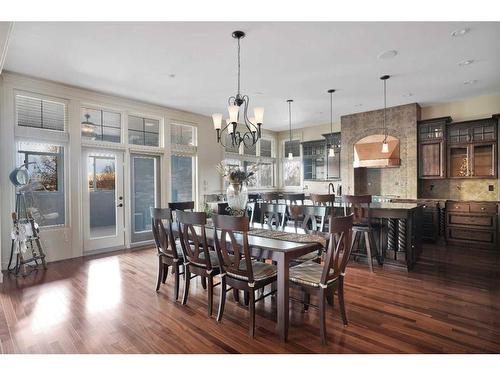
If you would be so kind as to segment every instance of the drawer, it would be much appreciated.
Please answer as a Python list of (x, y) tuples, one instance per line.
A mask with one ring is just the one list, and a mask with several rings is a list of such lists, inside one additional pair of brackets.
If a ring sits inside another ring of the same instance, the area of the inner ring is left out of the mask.
[(470, 229), (460, 228), (454, 228), (450, 227), (447, 232), (448, 236), (447, 236), (449, 240), (458, 240), (473, 243), (475, 242), (485, 244), (496, 244), (495, 231), (478, 231)]
[(448, 213), (448, 225), (456, 225), (475, 226), (489, 228), (494, 228), (495, 224), (495, 220), (494, 216), (482, 215), (475, 216), (473, 215), (461, 215), (452, 213)]
[(448, 202), (446, 205), (447, 212), (448, 211), (468, 212), (469, 212), (470, 208), (470, 207), (469, 203), (457, 202)]
[(471, 201), (470, 206), (470, 212), (486, 213), (495, 214), (497, 210), (496, 204), (486, 203), (472, 203)]

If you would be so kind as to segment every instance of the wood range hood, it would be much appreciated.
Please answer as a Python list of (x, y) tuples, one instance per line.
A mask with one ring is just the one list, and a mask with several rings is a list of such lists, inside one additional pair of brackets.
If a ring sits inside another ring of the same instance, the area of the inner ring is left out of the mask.
[(354, 160), (353, 164), (354, 168), (380, 168), (399, 167), (401, 163), (400, 156), (400, 143), (398, 139), (392, 136), (387, 136), (387, 140), (389, 152), (385, 153), (382, 152), (382, 143), (385, 137), (383, 134), (378, 134), (372, 135), (363, 138), (354, 144)]

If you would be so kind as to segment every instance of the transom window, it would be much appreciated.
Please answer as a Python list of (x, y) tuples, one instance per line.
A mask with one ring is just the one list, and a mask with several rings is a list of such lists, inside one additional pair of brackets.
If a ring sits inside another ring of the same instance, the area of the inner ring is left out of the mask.
[(128, 116), (128, 140), (129, 144), (143, 145), (148, 146), (154, 146), (158, 147), (160, 138), (159, 136), (160, 124), (159, 120), (151, 119), (142, 117), (134, 116)]
[(196, 146), (196, 127), (188, 125), (183, 125), (175, 123), (171, 125), (171, 144), (177, 145)]
[(66, 104), (60, 102), (17, 94), (15, 99), (16, 105), (17, 125), (19, 126), (61, 131), (65, 131), (66, 115)]
[(121, 114), (117, 112), (88, 108), (82, 108), (81, 125), (81, 131), (82, 139), (87, 140), (92, 140), (116, 143), (121, 143)]

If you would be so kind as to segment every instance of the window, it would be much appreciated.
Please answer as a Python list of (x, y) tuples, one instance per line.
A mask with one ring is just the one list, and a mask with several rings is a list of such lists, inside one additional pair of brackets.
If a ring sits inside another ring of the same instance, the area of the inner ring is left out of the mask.
[(255, 143), (255, 145), (251, 145), (245, 146), (244, 144), (243, 148), (243, 151), (244, 155), (256, 156), (257, 154), (257, 146)]
[[(258, 185), (258, 177), (259, 171), (257, 171), (255, 176), (254, 177), (249, 179), (247, 183), (247, 186), (250, 187), (257, 187)], [(249, 161), (244, 161), (243, 163), (243, 167), (246, 172), (250, 172), (250, 169), (255, 167), (256, 163), (257, 162)]]
[[(17, 164), (32, 163), (27, 166), (30, 176), (29, 182), (25, 189), (24, 199), (26, 200), (26, 205), (32, 213), (35, 220), (41, 227), (45, 226), (64, 225), (65, 221), (64, 171), (64, 148), (61, 146), (49, 144), (30, 142), (18, 142)], [(24, 217), (22, 211), (20, 217)], [(21, 195), (18, 199), (23, 199)], [(22, 206), (24, 201), (20, 201)]]
[(258, 172), (259, 186), (262, 187), (272, 187), (275, 185), (274, 182), (274, 163), (269, 162), (267, 163), (263, 163), (261, 164)]
[(194, 200), (194, 181), (195, 159), (193, 156), (176, 155), (172, 155), (171, 160), (171, 201), (174, 202), (190, 201)]
[(64, 103), (27, 96), (21, 95), (16, 95), (16, 104), (17, 124), (18, 126), (29, 127), (52, 130), (61, 131), (65, 131), (66, 113), (66, 106)]
[[(283, 183), (284, 187), (296, 187), (301, 185), (301, 165), (302, 163), (300, 159), (300, 140), (293, 140), (291, 141), (285, 141), (284, 144), (283, 167)], [(293, 160), (288, 159), (288, 155), (292, 152)]]
[(260, 156), (263, 157), (272, 157), (272, 140), (262, 139), (260, 141)]
[(133, 116), (128, 116), (128, 140), (129, 144), (143, 145), (148, 146), (159, 146), (159, 131), (160, 125), (159, 120), (145, 118), (141, 117)]
[(93, 140), (117, 143), (121, 143), (121, 115), (120, 113), (104, 110), (100, 110), (88, 108), (82, 108), (81, 129), (82, 139), (87, 140)]
[(233, 145), (232, 142), (232, 138), (231, 134), (226, 134), (225, 144), (226, 144), (225, 148), (225, 152), (235, 153), (239, 153), (239, 148), (237, 145)]
[(171, 129), (171, 143), (177, 145), (196, 146), (196, 128), (193, 126), (176, 124), (172, 124)]

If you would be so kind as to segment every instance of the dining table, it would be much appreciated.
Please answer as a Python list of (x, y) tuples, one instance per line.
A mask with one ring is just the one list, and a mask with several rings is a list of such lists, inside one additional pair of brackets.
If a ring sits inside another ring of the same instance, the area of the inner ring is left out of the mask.
[[(277, 330), (281, 341), (285, 342), (288, 337), (290, 304), (289, 297), (289, 270), (291, 261), (302, 256), (312, 252), (317, 251), (327, 246), (328, 240), (328, 234), (321, 232), (306, 230), (299, 227), (291, 226), (286, 226), (279, 230), (273, 230), (266, 224), (252, 223), (248, 235), (248, 240), (251, 256), (260, 259), (268, 259), (274, 261), (277, 267)], [(210, 219), (206, 226), (206, 234), (209, 245), (214, 245), (214, 229)], [(201, 235), (201, 226), (194, 226), (198, 235)], [(177, 234), (177, 227), (174, 223), (173, 228), (174, 234)], [(236, 234), (237, 239), (242, 234)]]

